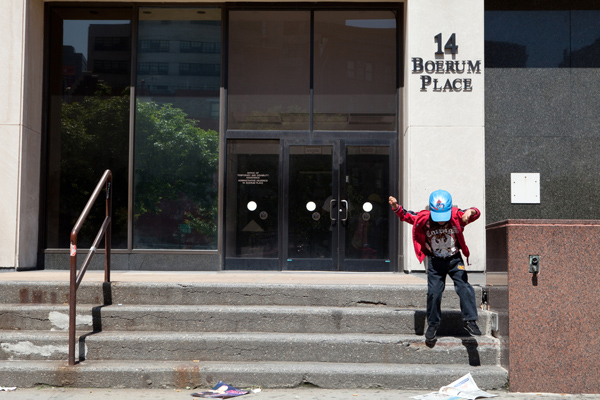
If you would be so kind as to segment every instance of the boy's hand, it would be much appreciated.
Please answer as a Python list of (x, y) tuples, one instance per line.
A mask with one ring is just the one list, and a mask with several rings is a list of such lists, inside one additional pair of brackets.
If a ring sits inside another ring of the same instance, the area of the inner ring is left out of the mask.
[(392, 196), (389, 196), (389, 200), (388, 201), (391, 207), (394, 212), (398, 210), (399, 206), (397, 200), (397, 199)]
[(472, 209), (467, 209), (462, 216), (462, 218), (461, 218), (464, 225), (467, 225), (469, 222), (472, 215), (476, 214), (476, 211)]

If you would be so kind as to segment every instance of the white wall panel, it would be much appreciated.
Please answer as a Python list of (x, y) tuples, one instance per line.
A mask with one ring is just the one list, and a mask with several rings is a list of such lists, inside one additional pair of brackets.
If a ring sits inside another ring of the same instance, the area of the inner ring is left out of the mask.
[(0, 12), (0, 36), (2, 39), (2, 44), (0, 47), (0, 79), (0, 86), (2, 89), (2, 94), (0, 97), (0, 125), (10, 124), (15, 125), (20, 123), (20, 104), (22, 81), (22, 57), (23, 35), (23, 20), (24, 0), (4, 0), (2, 3), (2, 12)]
[[(484, 94), (484, 38), (483, 21), (484, 15), (483, 0), (408, 0), (406, 16), (407, 30), (405, 62), (405, 98), (403, 140), (403, 191), (402, 204), (415, 212), (427, 207), (430, 192), (439, 189), (449, 190), (453, 197), (454, 203), (460, 207), (475, 206), (485, 213)], [(485, 270), (485, 216), (479, 219), (465, 230), (467, 242), (471, 251), (470, 270)], [(425, 270), (415, 257), (410, 226), (403, 226), (404, 268), (410, 271)], [(469, 79), (473, 90), (434, 90), (433, 82), (437, 78), (439, 88), (443, 88), (448, 79), (451, 84), (457, 79), (464, 85), (464, 80)], [(413, 58), (421, 58), (424, 62), (431, 61), (430, 66), (437, 62), (444, 66), (443, 72), (437, 68), (432, 72), (414, 72)], [(454, 33), (458, 49), (455, 55), (447, 51), (442, 55), (436, 55), (439, 46), (435, 38), (440, 33), (442, 37), (441, 50)], [(464, 73), (448, 71), (446, 62), (461, 62), (460, 71), (464, 60)], [(479, 73), (469, 73), (468, 61), (475, 67), (479, 61)], [(423, 89), (422, 75), (432, 79), (432, 84)]]
[(32, 268), (36, 266), (39, 216), (39, 186), (41, 139), (43, 44), (43, 0), (4, 0), (3, 11), (0, 15), (0, 32), (4, 45), (0, 47), (0, 86), (4, 90), (0, 99), (0, 139), (2, 143), (0, 147), (0, 196), (0, 267)]
[(15, 262), (16, 238), (17, 228), (18, 172), (20, 145), (20, 127), (17, 125), (8, 125), (4, 124), (0, 126), (0, 141), (2, 144), (0, 147), (0, 179), (0, 267), (15, 267)]
[[(406, 133), (411, 139), (409, 161), (412, 173), (405, 186), (406, 198), (404, 207), (416, 212), (427, 207), (430, 192), (441, 189), (449, 191), (453, 198), (453, 203), (460, 208), (476, 207), (484, 213), (485, 178), (483, 166), (484, 150), (484, 132), (482, 127), (413, 127)], [(470, 260), (471, 270), (483, 270), (485, 262), (485, 220), (483, 216), (465, 229), (465, 235), (471, 254)], [(410, 225), (404, 223), (405, 255), (408, 263), (407, 268), (411, 270), (422, 270), (424, 266), (419, 264), (414, 254)], [(453, 143), (443, 150), (433, 151), (440, 143), (444, 143), (450, 136)]]

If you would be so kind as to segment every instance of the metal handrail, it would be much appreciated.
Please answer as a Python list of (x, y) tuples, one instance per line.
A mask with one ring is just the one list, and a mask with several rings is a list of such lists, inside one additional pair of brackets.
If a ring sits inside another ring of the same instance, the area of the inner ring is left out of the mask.
[[(112, 174), (110, 170), (106, 170), (97, 185), (71, 232), (70, 239), (70, 286), (69, 309), (69, 349), (68, 362), (71, 366), (75, 365), (75, 347), (76, 325), (76, 293), (91, 260), (94, 255), (103, 236), (105, 237), (105, 277), (104, 282), (109, 283), (110, 279), (111, 228), (112, 212), (112, 198), (111, 194), (112, 178)], [(78, 273), (77, 271), (77, 235), (102, 189), (106, 183), (106, 213), (104, 221)]]

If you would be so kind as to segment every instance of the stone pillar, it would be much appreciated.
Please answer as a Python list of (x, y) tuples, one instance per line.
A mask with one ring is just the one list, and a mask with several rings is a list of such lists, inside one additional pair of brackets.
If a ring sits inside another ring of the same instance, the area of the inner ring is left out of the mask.
[(3, 39), (3, 44), (0, 48), (0, 87), (4, 88), (0, 100), (0, 172), (0, 268), (32, 268), (36, 266), (38, 243), (41, 133), (43, 57), (43, 0), (5, 0), (0, 15), (0, 35)]
[[(428, 205), (429, 194), (434, 190), (445, 189), (453, 195), (454, 204), (461, 208), (476, 207), (485, 213), (484, 128), (484, 2), (480, 0), (407, 0), (406, 5), (406, 38), (403, 104), (403, 127), (401, 134), (403, 153), (403, 164), (401, 170), (403, 184), (401, 203), (408, 209), (415, 211), (423, 209)], [(470, 270), (484, 271), (485, 267), (485, 214), (464, 231), (471, 252)], [(411, 236), (411, 227), (403, 224), (404, 270), (423, 270), (423, 265), (419, 265), (414, 254)]]

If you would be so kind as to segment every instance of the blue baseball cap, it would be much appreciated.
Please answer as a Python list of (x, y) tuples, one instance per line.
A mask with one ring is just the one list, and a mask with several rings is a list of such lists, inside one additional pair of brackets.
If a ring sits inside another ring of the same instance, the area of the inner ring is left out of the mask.
[(445, 222), (451, 219), (452, 206), (452, 199), (451, 194), (444, 190), (438, 190), (433, 192), (432, 192), (429, 198), (429, 206), (431, 215), (431, 219), (436, 222)]

